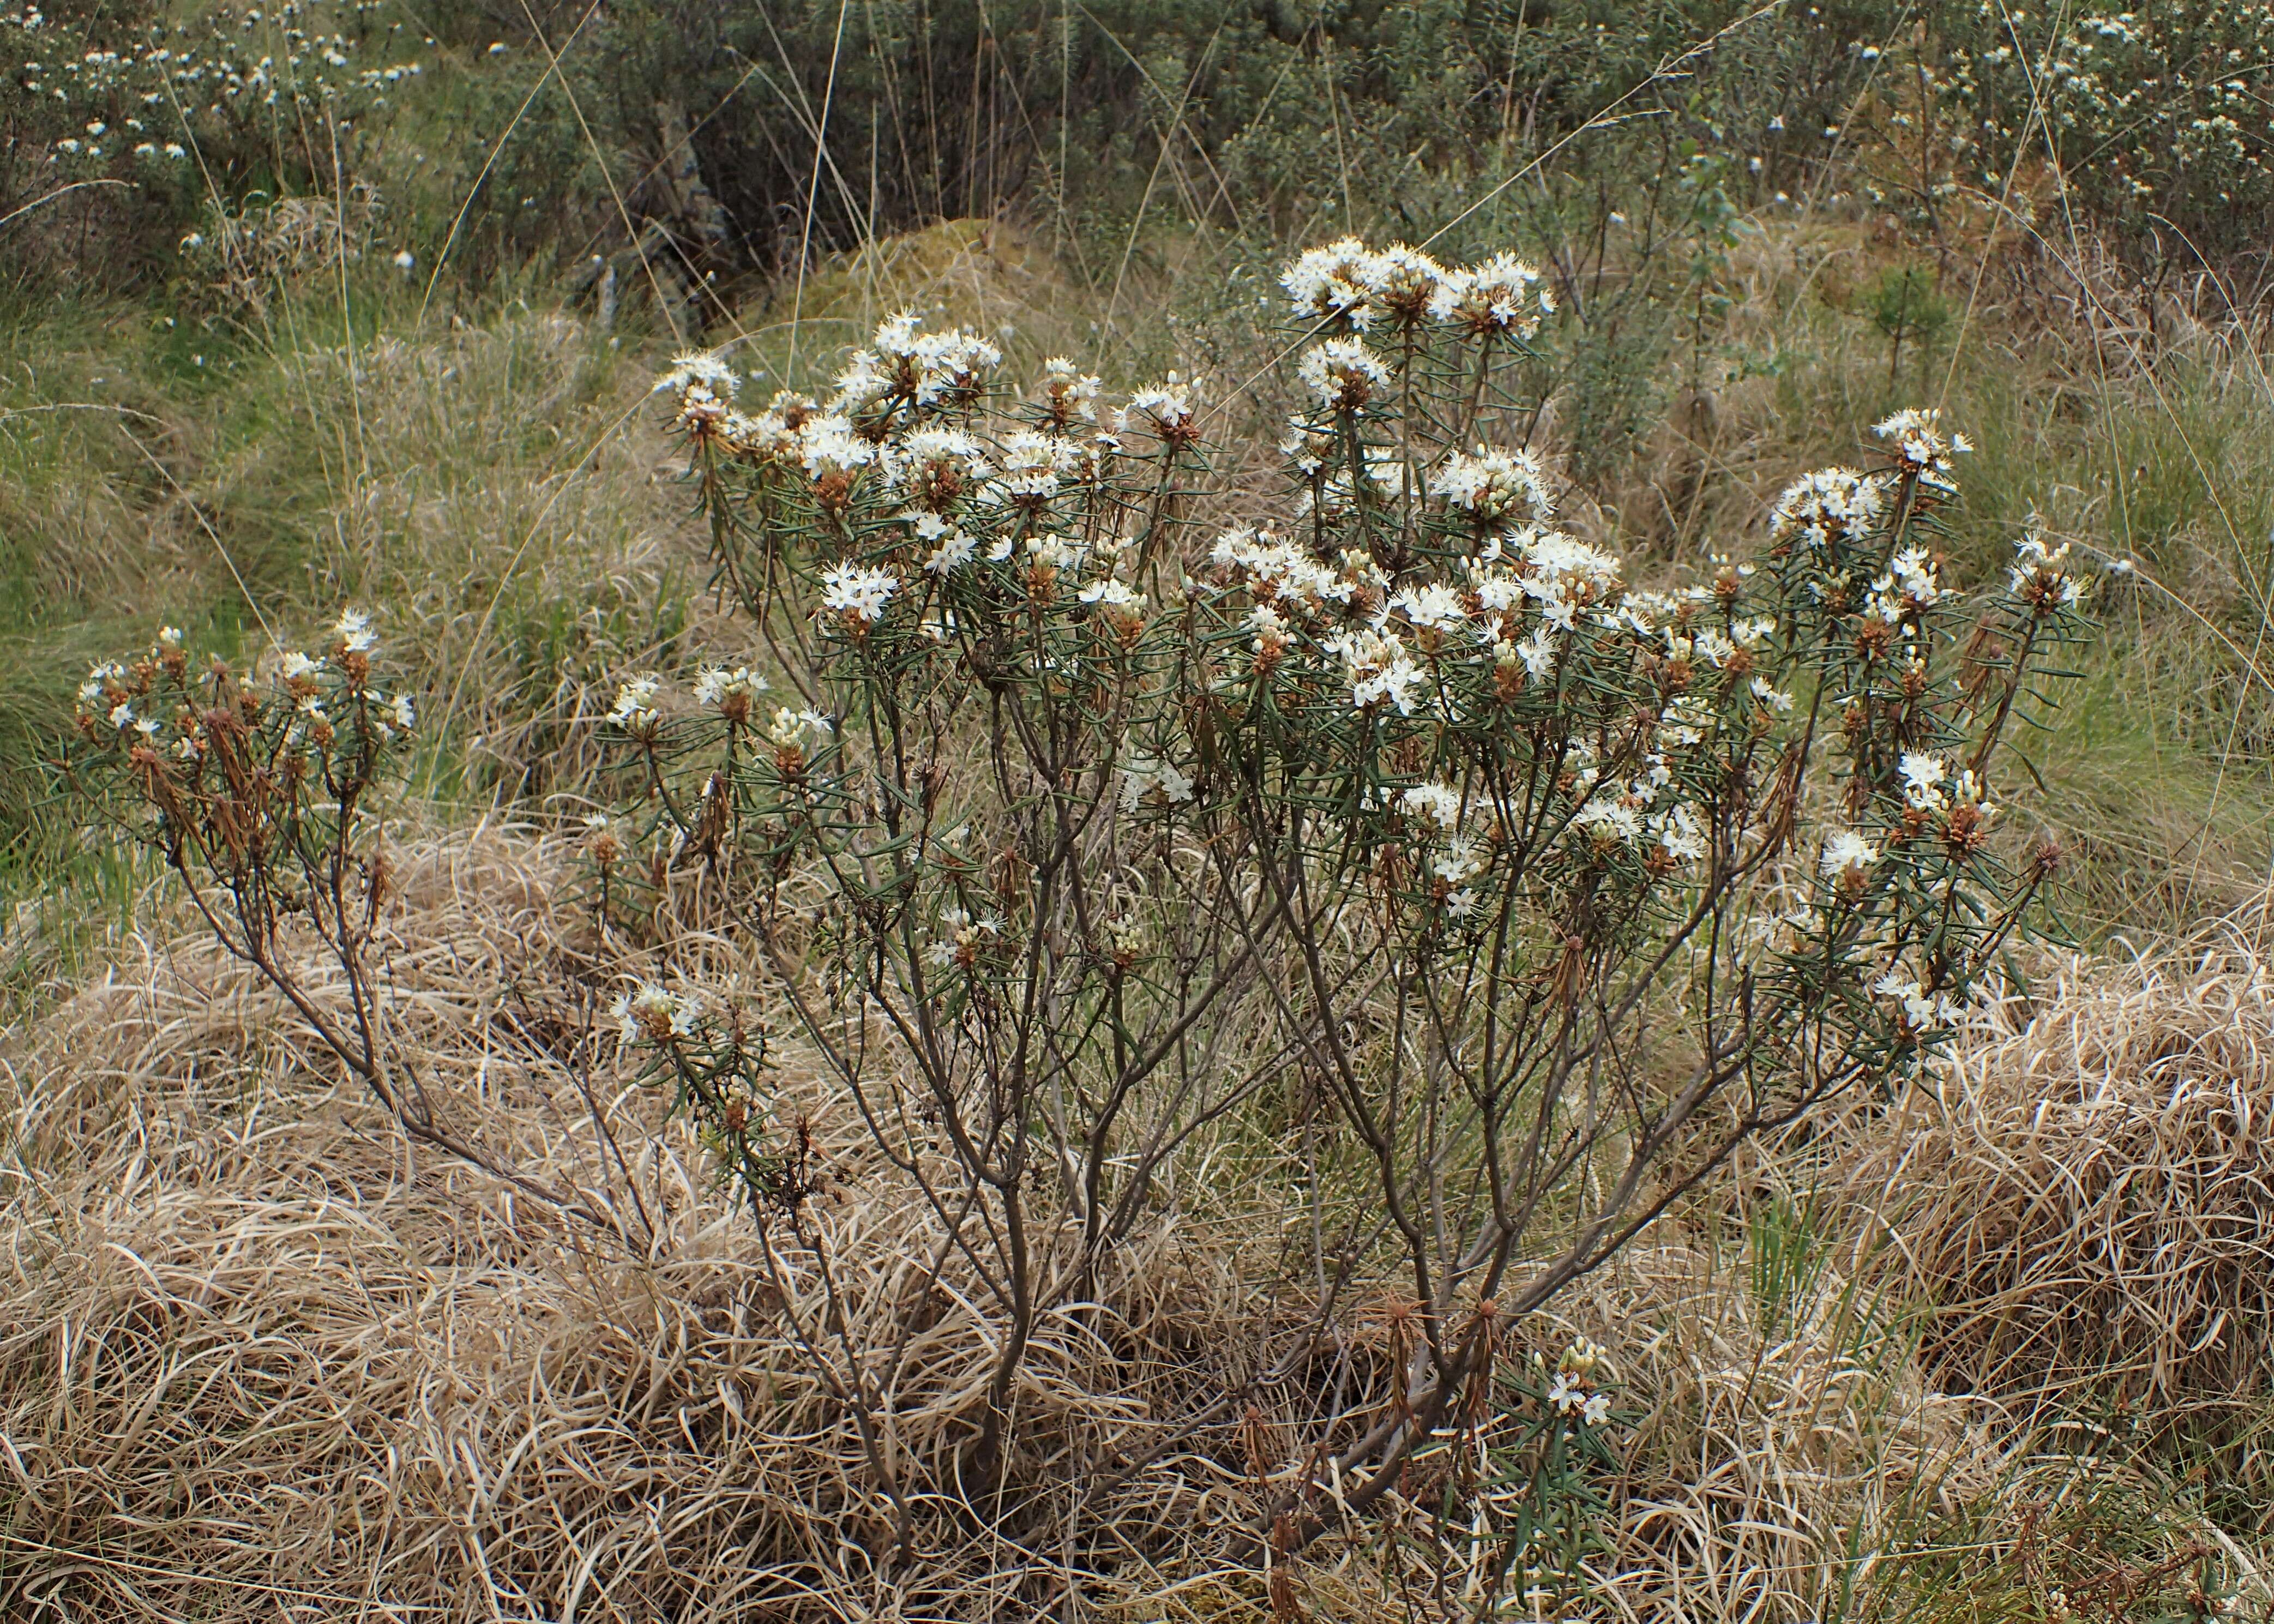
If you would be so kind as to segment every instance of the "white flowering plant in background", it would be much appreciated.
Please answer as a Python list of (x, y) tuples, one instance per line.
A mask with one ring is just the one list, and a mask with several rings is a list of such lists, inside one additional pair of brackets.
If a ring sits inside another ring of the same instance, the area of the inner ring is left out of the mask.
[(276, 0), (267, 6), (156, 9), (88, 16), (24, 4), (0, 10), (0, 116), (11, 134), (9, 154), (0, 169), (0, 213), (64, 184), (122, 188), (139, 203), (202, 220), (180, 240), (182, 253), (200, 262), (232, 249), (229, 237), (253, 224), (210, 202), (215, 188), (231, 196), (247, 176), (295, 173), (338, 183), (342, 154), (356, 158), (362, 128), (425, 71), (421, 57), (434, 41), (395, 21), (380, 30), (353, 0)]
[[(1309, 1210), (1301, 1323), (1259, 1320), (1244, 1395), (1299, 1379), (1325, 1346), (1358, 1347), (1369, 1304), (1398, 1295), (1410, 1335), (1322, 1409), (1261, 1525), (1286, 1545), (1390, 1497), (1494, 1364), (1497, 1335), (1616, 1250), (1749, 1136), (1904, 1079), (1947, 1037), (2059, 863), (2057, 845), (2001, 817), (1992, 787), (2010, 725), (2044, 704), (2044, 663), (2082, 635), (2090, 586), (2062, 551), (2027, 538), (2009, 577), (1975, 591), (1946, 579), (1937, 544), (1968, 442), (1925, 410), (1880, 423), (1873, 466), (1810, 474), (1698, 580), (1645, 583), (1603, 544), (1559, 526), (1555, 474), (1523, 442), (1522, 366), (1555, 310), (1539, 274), (1510, 254), (1465, 268), (1346, 238), (1287, 267), (1293, 410), (1277, 445), (1286, 494), (1269, 512), (1225, 512), (1202, 389), (1177, 376), (1114, 402), (1069, 358), (1015, 380), (989, 340), (896, 317), (848, 359), (832, 396), (746, 400), (727, 360), (688, 356), (658, 386), (686, 443), (720, 573), (764, 648), (676, 690), (629, 680), (611, 720), (645, 788), (616, 818), (651, 861), (647, 889), (700, 896), (704, 928), (749, 940), (883, 1162), (923, 1194), (997, 1354), (972, 1417), (975, 1455), (1000, 1470), (1034, 1339), (1101, 1291), (1104, 1263), (1175, 1203), (1179, 1156), (1241, 1117), (1279, 1124), (1290, 1188)], [(832, 1344), (833, 1378), (873, 1436), (888, 1432), (896, 1354)], [(745, 1178), (759, 1217), (818, 1257), (827, 1222), (772, 1175)], [(737, 1167), (767, 1167), (768, 1086), (759, 1071), (735, 1079)], [(701, 1047), (656, 1031), (653, 1064), (715, 1094)], [(1230, 1426), (1241, 1395), (1222, 1393), (1175, 1420), (1188, 1437)], [(879, 1448), (871, 1462), (906, 1530), (914, 1469)], [(623, 921), (667, 956), (662, 906), (625, 889)]]

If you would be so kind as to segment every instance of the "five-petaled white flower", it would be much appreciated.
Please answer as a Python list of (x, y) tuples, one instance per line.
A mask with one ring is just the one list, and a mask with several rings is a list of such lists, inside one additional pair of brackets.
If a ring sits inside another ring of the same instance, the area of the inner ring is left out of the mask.
[(887, 603), (900, 591), (900, 579), (889, 569), (868, 568), (848, 563), (832, 567), (822, 573), (823, 607), (851, 620), (857, 620), (864, 628), (873, 626), (883, 618)]
[(1822, 872), (1828, 877), (1837, 879), (1852, 873), (1865, 873), (1879, 861), (1879, 849), (1856, 831), (1843, 830), (1832, 834), (1825, 842), (1821, 861)]

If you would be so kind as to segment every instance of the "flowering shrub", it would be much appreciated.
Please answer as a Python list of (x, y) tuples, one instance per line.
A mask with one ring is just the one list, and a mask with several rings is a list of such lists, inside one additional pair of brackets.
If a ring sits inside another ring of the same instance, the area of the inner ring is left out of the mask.
[[(1596, 1350), (1530, 1373), (1507, 1356), (1512, 1328), (1673, 1204), (1750, 1135), (1909, 1077), (1962, 1019), (1979, 977), (2057, 868), (2058, 846), (1999, 816), (1999, 741), (2044, 699), (2040, 670), (2083, 633), (2090, 587), (2062, 550), (2025, 538), (2009, 575), (1973, 593), (1946, 579), (1935, 545), (1969, 444), (1925, 410), (1880, 423), (1875, 467), (1820, 470), (1781, 495), (1758, 542), (1693, 581), (1645, 584), (1607, 547), (1558, 527), (1555, 477), (1517, 440), (1523, 363), (1555, 307), (1532, 267), (1506, 254), (1465, 269), (1346, 239), (1300, 257), (1284, 277), (1298, 335), (1283, 500), (1224, 526), (1204, 392), (1176, 375), (1118, 401), (1069, 359), (1014, 392), (989, 340), (895, 316), (847, 361), (831, 397), (747, 402), (726, 358), (687, 355), (660, 380), (717, 560), (763, 654), (624, 680), (606, 724), (640, 792), (585, 828), (599, 937), (623, 956), (615, 1020), (628, 1063), (675, 1091), (769, 1244), (821, 1278), (797, 1341), (853, 1421), (904, 1552), (926, 1500), (1010, 1491), (1020, 1377), (1040, 1332), (1073, 1319), (1111, 1341), (1111, 1260), (1176, 1210), (1179, 1169), (1244, 1123), (1266, 1128), (1301, 1222), (1253, 1351), (1116, 1471), (1124, 1481), (1167, 1448), (1221, 1444), (1257, 1395), (1311, 1381), (1330, 1347), (1341, 1373), (1303, 1401), (1310, 1431), (1258, 1477), (1255, 1535), (1276, 1575), (1314, 1533), (1382, 1504), (1430, 1512), (1429, 1549), (1487, 1588), (1553, 1590), (1582, 1559), (1585, 1483), (1609, 1410)], [(410, 720), (372, 686), (366, 627), (350, 616), (322, 660), (288, 656), (266, 682), (221, 668), (195, 678), (177, 643), (92, 677), (82, 717), (90, 767), (117, 786), (228, 946), (293, 991), (272, 944), (290, 910), (355, 966), (385, 890), (365, 801)], [(935, 1297), (915, 1291), (887, 1335), (855, 1335), (836, 1278), (835, 1172), (775, 1075), (764, 1019), (711, 975), (720, 943), (746, 944), (889, 1177), (930, 1209), (940, 1242), (924, 1264), (986, 1327), (968, 1462), (919, 1463), (889, 1447), (896, 1381)], [(370, 1039), (296, 995), (335, 1056), (426, 1133)], [(355, 1029), (384, 996), (349, 969)]]
[[(480, 1167), (587, 1221), (611, 1228), (614, 1221), (591, 1200), (523, 1177), (439, 1117), (413, 1066), (389, 1040), (387, 981), (380, 944), (390, 878), (376, 801), (386, 791), (416, 728), (416, 708), (408, 695), (382, 692), (372, 668), (377, 638), (366, 613), (343, 612), (323, 654), (282, 650), (260, 670), (238, 670), (222, 658), (196, 662), (177, 629), (165, 627), (143, 657), (96, 664), (79, 689), (77, 725), (85, 748), (74, 766), (81, 787), (155, 851), (220, 945), (286, 997), (322, 1046), (416, 1139)], [(300, 948), (313, 944), (327, 976), (310, 971)]]
[[(983, 1427), (991, 1454), (1033, 1327), (1088, 1299), (1100, 1259), (1151, 1220), (1178, 1154), (1213, 1124), (1296, 1095), (1314, 1131), (1313, 1309), (1323, 1335), (1391, 1269), (1415, 1307), (1388, 1395), (1333, 1414), (1306, 1447), (1333, 1455), (1344, 1515), (1384, 1495), (1493, 1362), (1494, 1334), (1608, 1256), (1751, 1133), (1906, 1076), (1952, 1032), (1981, 973), (2058, 866), (2058, 846), (2004, 828), (1992, 787), (1999, 743), (2048, 657), (2081, 635), (2087, 588), (2064, 553), (2029, 538), (1996, 591), (1969, 596), (1943, 579), (1934, 545), (1967, 442), (1923, 410), (1880, 424), (1881, 466), (1821, 470), (1784, 492), (1755, 560), (1721, 559), (1699, 583), (1645, 588), (1608, 550), (1555, 527), (1553, 477), (1510, 437), (1518, 364), (1554, 307), (1532, 269), (1506, 254), (1465, 270), (1347, 240), (1302, 256), (1284, 279), (1302, 338), (1276, 522), (1215, 526), (1205, 402), (1175, 376), (1109, 409), (1099, 380), (1065, 359), (1013, 394), (987, 340), (893, 318), (849, 361), (828, 402), (784, 393), (752, 410), (724, 359), (690, 355), (661, 380), (709, 522), (719, 575), (764, 635), (769, 664), (708, 669), (682, 699), (651, 674), (626, 681), (611, 719), (648, 786), (608, 838), (702, 875), (728, 925), (757, 944), (830, 1075), (979, 1274), (1001, 1327)], [(722, 1084), (710, 1046), (657, 1004), (636, 1034), (730, 1139), (759, 1221), (816, 1237), (757, 1070)], [(653, 918), (636, 866), (618, 863), (623, 921)], [(1321, 1515), (1307, 1478), (1269, 1511), (1313, 1528)]]

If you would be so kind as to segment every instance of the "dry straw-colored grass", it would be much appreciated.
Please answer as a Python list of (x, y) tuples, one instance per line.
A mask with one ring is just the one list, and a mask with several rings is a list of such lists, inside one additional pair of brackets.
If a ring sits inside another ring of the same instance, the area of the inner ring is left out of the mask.
[[(847, 1417), (799, 1343), (816, 1302), (813, 1258), (779, 1241), (770, 1252), (713, 1186), (694, 1141), (607, 1058), (579, 1086), (584, 911), (561, 846), (492, 826), (406, 847), (391, 969), (396, 1035), (449, 1119), (532, 1173), (614, 1194), (637, 1244), (603, 1243), (471, 1170), (414, 1154), (359, 1094), (336, 1086), (282, 1003), (189, 936), (144, 943), (0, 1050), (0, 1617), (73, 1619), (675, 1620), (1026, 1618), (1262, 1619), (1269, 1603), (1240, 1529), (1254, 1509), (1233, 1425), (1199, 1433), (1119, 1485), (1107, 1463), (1150, 1447), (1165, 1419), (1240, 1382), (1300, 1319), (1275, 1266), (1279, 1215), (1258, 1214), (1234, 1163), (1197, 1169), (1098, 1288), (1104, 1308), (1043, 1327), (1020, 1389), (1010, 1514), (972, 1466), (994, 1347), (924, 1204), (862, 1155), (850, 1124), (791, 1056), (780, 1075), (790, 1104), (815, 1114), (839, 1173), (823, 1214), (857, 1342), (921, 1291), (934, 1301), (896, 1370), (886, 1432), (909, 1496), (920, 1559), (886, 1569), (890, 1515)], [(1597, 1564), (1601, 1613), (1632, 1620), (1820, 1618), (1834, 1597), (1904, 1583), (1894, 1540), (1989, 1493), (2022, 1447), (1982, 1406), (1931, 1393), (1852, 1228), (1827, 1229), (1803, 1272), (1766, 1292), (1745, 1252), (1701, 1228), (1631, 1252), (1525, 1334), (1540, 1346), (1580, 1331), (1612, 1346), (1629, 1410), (1609, 1553)], [(1315, 1617), (1404, 1618), (1375, 1539), (1331, 1535), (1303, 1558), (1300, 1590)], [(1269, 1398), (1287, 1422), (1314, 1399), (1298, 1380)], [(595, 1123), (610, 1126), (628, 1165), (614, 1167)]]
[(2112, 961), (2067, 961), (2022, 1028), (1966, 1049), (1911, 1106), (1901, 1133), (1880, 1132), (1852, 1173), (1864, 1184), (1903, 1192), (1887, 1212), (1889, 1257), (1938, 1308), (1924, 1348), (1943, 1378), (2017, 1408), (2125, 1402), (2159, 1426), (2263, 1409), (2274, 1376), (2274, 975), (2248, 923), (2225, 925), (2191, 951)]
[[(603, 1111), (630, 1162), (614, 1180), (575, 1071), (578, 908), (558, 848), (493, 831), (407, 851), (391, 968), (396, 1037), (448, 1117), (530, 1173), (640, 1200), (636, 1249), (602, 1244), (472, 1171), (414, 1156), (358, 1095), (335, 1086), (280, 1001), (187, 937), (144, 951), (61, 1004), (11, 1056), (0, 1346), (0, 1612), (55, 1596), (68, 1617), (731, 1618), (1002, 1617), (1118, 1553), (1083, 1506), (1088, 1462), (1145, 1443), (1148, 1401), (1226, 1374), (1208, 1320), (1236, 1307), (1235, 1248), (1192, 1244), (1177, 1222), (1158, 1224), (1107, 1283), (1119, 1323), (1069, 1316), (1039, 1333), (1017, 1401), (1027, 1455), (1013, 1468), (1031, 1504), (1013, 1527), (974, 1538), (972, 1494), (958, 1492), (994, 1353), (913, 1191), (870, 1178), (850, 1141), (832, 1144), (840, 1189), (824, 1212), (855, 1335), (928, 1289), (937, 1308), (898, 1366), (889, 1443), (904, 1462), (928, 1561), (884, 1573), (890, 1521), (848, 1421), (798, 1345), (815, 1289), (810, 1256), (766, 1249), (717, 1193), (691, 1138), (608, 1069)], [(1236, 1476), (1199, 1455), (1148, 1480), (1146, 1526), (1172, 1546), (1237, 1515)]]

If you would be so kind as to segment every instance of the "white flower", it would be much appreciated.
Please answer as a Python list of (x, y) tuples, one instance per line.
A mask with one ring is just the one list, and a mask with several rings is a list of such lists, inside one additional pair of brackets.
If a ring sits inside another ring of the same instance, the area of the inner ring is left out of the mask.
[(2017, 563), (2008, 568), (2012, 590), (2041, 613), (2077, 604), (2082, 596), (2082, 583), (2067, 568), (2070, 548), (2067, 543), (2049, 550), (2042, 536), (2032, 533), (2016, 543)]
[(388, 712), (395, 727), (403, 731), (409, 731), (415, 726), (415, 709), (410, 696), (397, 694), (388, 704)]
[(1829, 467), (1805, 475), (1787, 487), (1771, 510), (1769, 533), (1772, 545), (1782, 549), (1796, 545), (1820, 555), (1857, 544), (1875, 529), (1886, 511), (1886, 495), (1881, 480), (1845, 467)]
[(1068, 535), (1047, 533), (1029, 537), (1027, 543), (1028, 554), (1034, 564), (1056, 571), (1078, 570), (1089, 555), (1088, 546)]
[(1529, 675), (1534, 678), (1543, 678), (1551, 675), (1559, 649), (1557, 639), (1551, 628), (1542, 625), (1529, 638), (1515, 645), (1513, 652), (1524, 662)]
[(1487, 860), (1472, 840), (1456, 833), (1442, 850), (1432, 855), (1429, 865), (1434, 875), (1449, 885), (1457, 885), (1482, 873), (1487, 866)]
[(659, 679), (651, 674), (639, 674), (624, 680), (620, 685), (607, 719), (626, 731), (640, 736), (651, 733), (661, 719), (652, 703), (660, 687)]
[(1939, 786), (1947, 775), (1943, 757), (1929, 752), (1903, 752), (1900, 759), (1900, 772), (1905, 782), (1905, 798), (1914, 806), (1932, 809), (1940, 808), (1944, 801)]
[(675, 995), (656, 982), (644, 981), (634, 989), (620, 995), (613, 1009), (622, 1041), (629, 1042), (644, 1040), (658, 1043), (692, 1034), (701, 1011), (701, 1002), (692, 995)]
[(348, 652), (366, 652), (374, 646), (375, 638), (371, 630), (371, 620), (368, 613), (350, 608), (343, 610), (333, 628), (335, 635), (341, 646)]
[(1375, 312), (1371, 301), (1380, 284), (1384, 265), (1357, 237), (1345, 237), (1324, 246), (1305, 252), (1286, 267), (1280, 279), (1296, 314), (1314, 319), (1344, 318), (1355, 328), (1363, 330), (1372, 324)]
[(1704, 831), (1694, 809), (1686, 802), (1677, 801), (1648, 819), (1648, 832), (1668, 858), (1683, 864), (1692, 864), (1703, 860), (1707, 852)]
[(837, 393), (832, 405), (838, 413), (856, 413), (894, 391), (897, 385), (877, 354), (869, 350), (855, 350), (835, 380)]
[(1353, 708), (1364, 711), (1386, 703), (1402, 715), (1412, 715), (1418, 690), (1425, 685), (1425, 673), (1412, 659), (1402, 642), (1390, 631), (1362, 628), (1338, 634), (1325, 644), (1326, 652), (1342, 658)]
[(915, 339), (908, 350), (916, 375), (915, 398), (919, 405), (931, 405), (968, 395), (980, 389), (983, 374), (1000, 365), (1003, 352), (988, 339), (959, 328), (942, 333), (922, 335)]
[(1376, 393), (1389, 383), (1389, 368), (1357, 337), (1329, 338), (1307, 350), (1297, 366), (1297, 380), (1310, 391), (1321, 409), (1331, 413), (1353, 413), (1361, 411)]
[(809, 709), (798, 710), (779, 706), (767, 728), (768, 738), (779, 748), (801, 749), (817, 743), (833, 732), (833, 725), (827, 718)]
[(280, 673), (287, 681), (311, 680), (322, 665), (320, 658), (312, 658), (302, 651), (294, 650), (285, 653), (280, 663)]
[(925, 948), (925, 959), (942, 970), (956, 965), (971, 967), (986, 950), (1002, 943), (1005, 921), (993, 915), (975, 920), (961, 907), (951, 906), (943, 909), (939, 919), (944, 934), (930, 942)]
[(125, 674), (124, 668), (117, 661), (104, 661), (91, 665), (87, 680), (79, 688), (79, 696), (82, 703), (91, 704), (103, 697), (107, 686), (123, 680)]
[(1425, 817), (1435, 823), (1442, 831), (1449, 833), (1458, 829), (1463, 808), (1462, 794), (1457, 787), (1442, 783), (1429, 782), (1407, 787), (1399, 797), (1399, 808), (1408, 817)]
[(1821, 857), (1821, 871), (1828, 877), (1838, 879), (1849, 873), (1867, 871), (1879, 861), (1879, 850), (1856, 831), (1839, 831), (1826, 840)]
[(1100, 378), (1082, 373), (1072, 359), (1058, 356), (1043, 362), (1044, 374), (1038, 391), (1048, 402), (1053, 422), (1062, 426), (1076, 420), (1096, 421), (1095, 402), (1100, 388)]
[(414, 268), (416, 262), (415, 257), (408, 249), (397, 252), (393, 257), (393, 263), (399, 270), (407, 274)]
[(975, 543), (960, 529), (950, 528), (937, 538), (937, 544), (923, 562), (922, 568), (928, 573), (937, 575), (945, 575), (970, 563), (975, 555)]
[(1306, 618), (1319, 613), (1329, 604), (1348, 604), (1353, 590), (1352, 583), (1338, 573), (1318, 563), (1308, 553), (1267, 532), (1242, 529), (1224, 532), (1210, 551), (1210, 563), (1239, 578), (1260, 607), (1269, 607), (1280, 614)]
[(1366, 267), (1373, 299), (1403, 323), (1411, 323), (1425, 317), (1448, 275), (1445, 267), (1425, 252), (1398, 242), (1373, 256)]
[(1079, 600), (1084, 604), (1103, 605), (1111, 609), (1133, 612), (1142, 609), (1144, 595), (1118, 580), (1106, 579), (1083, 586), (1078, 594)]
[(983, 477), (989, 470), (987, 461), (977, 440), (968, 432), (953, 428), (929, 427), (915, 431), (887, 445), (885, 461), (895, 485), (915, 486), (921, 495), (945, 489), (949, 494), (962, 480)]
[(1547, 1403), (1560, 1414), (1570, 1415), (1584, 1410), (1588, 1396), (1586, 1391), (1569, 1372), (1559, 1371), (1555, 1375), (1546, 1396)]
[(1124, 813), (1134, 813), (1141, 807), (1169, 807), (1191, 801), (1193, 797), (1193, 781), (1172, 764), (1142, 752), (1133, 754), (1123, 767), (1120, 804)]
[(1973, 447), (1963, 435), (1944, 433), (1940, 427), (1940, 410), (1935, 408), (1911, 408), (1898, 411), (1874, 425), (1874, 434), (1893, 443), (1894, 454), (1903, 470), (1917, 477), (1921, 484), (1947, 494), (1956, 489), (1949, 477), (1952, 456), (1971, 451)]
[(1440, 583), (1400, 589), (1393, 597), (1389, 605), (1419, 632), (1449, 633), (1465, 628), (1469, 618), (1459, 594), (1454, 588)]
[(1603, 1425), (1608, 1418), (1610, 1401), (1608, 1395), (1597, 1393), (1587, 1399), (1581, 1411), (1583, 1424), (1592, 1426)]
[(855, 432), (850, 421), (840, 414), (830, 413), (811, 416), (796, 433), (796, 450), (808, 476), (817, 481), (834, 476), (846, 477), (877, 461), (877, 447)]
[(889, 569), (866, 568), (848, 563), (832, 567), (823, 573), (823, 607), (869, 628), (883, 618), (887, 603), (900, 590), (900, 582)]
[(763, 675), (743, 665), (730, 669), (715, 665), (700, 672), (693, 688), (693, 695), (697, 704), (719, 710), (735, 721), (747, 718), (758, 693), (768, 686)]
[(1589, 800), (1572, 818), (1573, 825), (1599, 845), (1638, 843), (1644, 831), (1641, 813), (1625, 797), (1605, 794)]
[(1900, 551), (1890, 560), (1888, 571), (1874, 581), (1865, 611), (1890, 625), (1899, 625), (1937, 604), (1943, 598), (1933, 561), (1922, 547), (1909, 546)]
[(1526, 341), (1537, 334), (1543, 317), (1555, 310), (1553, 297), (1540, 285), (1538, 269), (1510, 253), (1502, 252), (1476, 267), (1447, 272), (1428, 309), (1434, 320), (1461, 327), (1472, 335), (1480, 337), (1510, 336)]
[(1171, 371), (1162, 384), (1141, 389), (1131, 395), (1128, 410), (1146, 418), (1156, 436), (1165, 439), (1188, 438), (1193, 432), (1193, 387)]
[(1455, 451), (1429, 481), (1431, 492), (1467, 515), (1481, 527), (1494, 528), (1521, 519), (1544, 525), (1553, 517), (1554, 506), (1539, 459), (1528, 451), (1491, 449), (1480, 444), (1473, 456)]
[(712, 352), (684, 352), (674, 357), (669, 369), (656, 380), (651, 392), (684, 395), (697, 388), (720, 400), (732, 400), (739, 387), (740, 378), (722, 358)]

